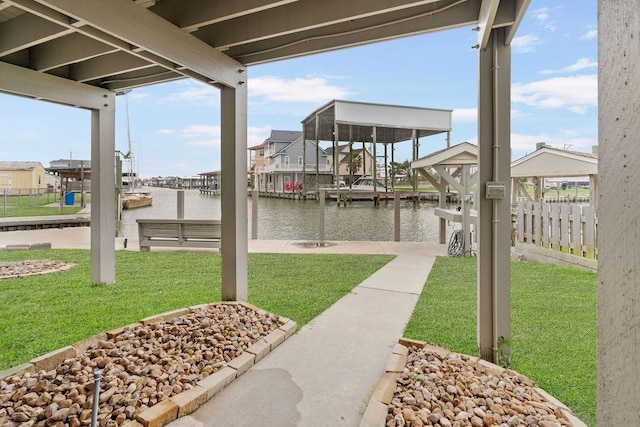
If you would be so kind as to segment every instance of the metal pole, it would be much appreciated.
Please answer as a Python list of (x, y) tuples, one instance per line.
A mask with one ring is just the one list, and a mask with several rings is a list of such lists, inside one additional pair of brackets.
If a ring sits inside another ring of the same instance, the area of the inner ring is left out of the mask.
[(401, 206), (400, 191), (394, 191), (394, 241), (399, 242), (400, 240), (400, 204)]
[(100, 382), (102, 374), (102, 370), (95, 370), (94, 373), (94, 386), (93, 401), (92, 410), (91, 427), (96, 427), (97, 425), (98, 408), (99, 402)]
[(315, 121), (315, 133), (316, 155), (316, 166), (315, 193), (319, 196), (319, 161), (320, 157), (319, 150), (319, 116), (320, 115), (316, 114)]
[(177, 219), (183, 219), (184, 217), (184, 190), (178, 190), (177, 193)]
[(258, 237), (258, 202), (259, 190), (255, 188), (252, 194), (252, 228), (251, 233), (252, 231), (251, 238), (255, 241)]
[[(307, 192), (306, 191), (306, 166), (307, 162), (306, 157), (306, 133), (305, 131), (306, 127), (306, 123), (303, 122), (302, 129), (302, 137), (303, 149), (302, 172), (302, 185), (303, 191)], [(304, 199), (306, 199), (306, 195), (305, 193)], [(303, 194), (302, 192), (301, 195)]]
[(320, 190), (319, 193), (320, 202), (319, 207), (319, 236), (320, 246), (324, 246), (325, 238), (325, 190)]

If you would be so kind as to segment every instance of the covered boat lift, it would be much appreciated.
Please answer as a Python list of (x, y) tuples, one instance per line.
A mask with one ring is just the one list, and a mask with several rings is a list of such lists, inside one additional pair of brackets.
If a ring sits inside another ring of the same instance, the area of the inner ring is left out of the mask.
[[(428, 108), (333, 100), (313, 112), (302, 121), (303, 140), (309, 139), (315, 140), (316, 150), (319, 150), (319, 141), (331, 141), (333, 145), (333, 164), (334, 184), (339, 182), (339, 170), (338, 147), (340, 142), (348, 142), (351, 155), (354, 142), (369, 143), (373, 145), (373, 156), (376, 170), (370, 172), (372, 177), (377, 178), (377, 158), (384, 157), (384, 170), (388, 171), (388, 160), (395, 161), (394, 154), (396, 142), (412, 141), (412, 159), (416, 160), (419, 156), (420, 138), (443, 133), (447, 133), (447, 146), (450, 139), (452, 110), (434, 109)], [(319, 191), (318, 164), (316, 160), (316, 195)], [(303, 165), (303, 180), (306, 187), (306, 165)], [(379, 155), (377, 149), (378, 144), (382, 144), (383, 154)], [(389, 188), (388, 174), (385, 173), (385, 187)], [(418, 191), (414, 184), (414, 191)], [(319, 159), (319, 153), (315, 154)], [(335, 187), (340, 191), (339, 186)]]

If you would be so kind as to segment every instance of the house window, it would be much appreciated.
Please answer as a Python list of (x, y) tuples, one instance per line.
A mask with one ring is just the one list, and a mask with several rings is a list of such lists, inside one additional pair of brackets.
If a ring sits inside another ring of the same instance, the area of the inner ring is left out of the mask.
[(287, 166), (289, 166), (290, 162), (290, 158), (289, 156), (285, 156), (284, 159), (284, 164)]
[(259, 157), (264, 157), (264, 149), (260, 150), (259, 151)]
[(298, 166), (302, 166), (303, 164), (303, 158), (302, 156), (298, 156)]

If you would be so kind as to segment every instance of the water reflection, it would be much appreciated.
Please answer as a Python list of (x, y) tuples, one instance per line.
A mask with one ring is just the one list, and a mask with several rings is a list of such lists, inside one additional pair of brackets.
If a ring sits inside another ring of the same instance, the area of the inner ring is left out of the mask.
[[(380, 207), (373, 207), (372, 201), (352, 203), (346, 207), (339, 207), (334, 203), (327, 203), (325, 210), (325, 236), (327, 240), (365, 241), (392, 241), (394, 237), (394, 217), (393, 200), (387, 204), (383, 202)], [(318, 210), (319, 204), (315, 201), (297, 201), (281, 199), (260, 198), (258, 202), (258, 239), (296, 240), (317, 240), (319, 235), (318, 227), (319, 219)], [(417, 241), (438, 242), (438, 219), (433, 213), (434, 204), (423, 202), (420, 207), (414, 207), (412, 202), (403, 200), (400, 215), (400, 232), (402, 241)], [(154, 197), (153, 206), (123, 212), (119, 236), (137, 238), (136, 218), (177, 218), (177, 199), (176, 190), (163, 188), (148, 188)], [(198, 190), (185, 190), (185, 210), (184, 217), (194, 219), (221, 218), (220, 196), (201, 196)], [(248, 229), (250, 234), (252, 201), (249, 197), (248, 202)], [(451, 234), (453, 227), (448, 226), (447, 237)]]

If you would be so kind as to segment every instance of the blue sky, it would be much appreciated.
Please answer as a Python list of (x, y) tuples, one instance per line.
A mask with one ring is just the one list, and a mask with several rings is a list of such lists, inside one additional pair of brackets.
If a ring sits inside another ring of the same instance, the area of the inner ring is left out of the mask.
[[(300, 130), (300, 120), (331, 99), (405, 105), (453, 110), (452, 144), (464, 141), (477, 143), (477, 66), (476, 33), (468, 27), (250, 67), (248, 85), (248, 145), (256, 145), (269, 136), (271, 129)], [(536, 142), (544, 142), (555, 147), (588, 152), (597, 141), (597, 2), (593, 0), (532, 0), (525, 18), (512, 45), (512, 160), (534, 151)], [(219, 92), (190, 79), (176, 82), (137, 89), (128, 94), (131, 139), (140, 174), (144, 176), (190, 176), (220, 168)], [(0, 94), (0, 160), (39, 161), (47, 168), (50, 161), (62, 158), (90, 159), (90, 114), (86, 111)], [(116, 149), (127, 152), (125, 98), (117, 97)], [(446, 146), (445, 136), (440, 135), (421, 139), (421, 156)], [(411, 143), (398, 143), (396, 160), (410, 159)]]

